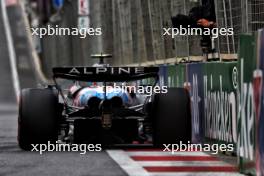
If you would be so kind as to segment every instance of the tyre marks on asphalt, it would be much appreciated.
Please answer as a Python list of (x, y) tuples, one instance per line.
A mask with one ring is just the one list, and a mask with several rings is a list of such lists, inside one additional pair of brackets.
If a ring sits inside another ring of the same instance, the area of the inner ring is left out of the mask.
[(235, 159), (228, 156), (224, 156), (219, 157), (216, 155), (212, 155), (202, 152), (197, 151), (193, 152), (176, 152), (173, 154), (169, 152), (164, 152), (158, 149), (148, 149), (150, 150), (142, 149), (130, 149), (128, 150), (109, 150), (107, 151), (109, 155), (114, 161), (118, 163), (123, 170), (126, 171), (129, 176), (167, 176), (177, 175), (181, 176), (194, 175), (200, 176), (198, 175), (242, 175), (238, 173), (238, 168), (235, 161), (231, 161)]

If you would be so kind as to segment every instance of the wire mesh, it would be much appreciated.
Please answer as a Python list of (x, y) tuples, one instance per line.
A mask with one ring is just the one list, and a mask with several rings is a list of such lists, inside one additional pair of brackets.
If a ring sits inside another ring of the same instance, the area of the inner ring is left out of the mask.
[(248, 21), (249, 28), (249, 32), (253, 32), (264, 27), (264, 1), (262, 0), (249, 0), (247, 1), (248, 11), (248, 16), (249, 20)]
[[(179, 36), (175, 36), (174, 41), (174, 56), (177, 57), (187, 57), (191, 55), (201, 55), (200, 42), (200, 36), (183, 36), (177, 35)], [(192, 8), (200, 4), (201, 3), (197, 0), (172, 0), (171, 3), (171, 12), (172, 16), (176, 16), (178, 14), (188, 15), (191, 8)]]
[(218, 46), (220, 53), (226, 53), (228, 54), (237, 53), (239, 36), (242, 33), (251, 33), (259, 29), (264, 27), (264, 0), (215, 0), (215, 7), (217, 23), (219, 28), (234, 28), (234, 36), (220, 36), (218, 40)]
[[(179, 14), (188, 15), (190, 10), (194, 7), (204, 4), (210, 0), (137, 0), (133, 1), (129, 0), (112, 0), (111, 3), (100, 6), (101, 10), (106, 11), (105, 6), (112, 5), (111, 11), (108, 14), (109, 18), (102, 18), (102, 14), (94, 15), (94, 17), (98, 17), (98, 20), (112, 21), (112, 35), (110, 30), (109, 36), (113, 36), (110, 40), (106, 37), (104, 40), (103, 45), (110, 41), (109, 46), (112, 44), (114, 59), (113, 64), (118, 65), (134, 63), (142, 63), (148, 61), (152, 61), (174, 57), (202, 56), (201, 40), (201, 36), (182, 36), (178, 35), (174, 38), (161, 36), (164, 31), (161, 29), (172, 27), (171, 18)], [(224, 54), (236, 54), (238, 49), (239, 34), (246, 32), (253, 32), (264, 27), (264, 0), (214, 0), (216, 17), (216, 21), (218, 28), (233, 28), (234, 32), (234, 35), (219, 36), (215, 42), (218, 52)], [(98, 1), (93, 0), (94, 3)], [(107, 1), (100, 1), (101, 3)], [(103, 14), (106, 12), (100, 12)]]

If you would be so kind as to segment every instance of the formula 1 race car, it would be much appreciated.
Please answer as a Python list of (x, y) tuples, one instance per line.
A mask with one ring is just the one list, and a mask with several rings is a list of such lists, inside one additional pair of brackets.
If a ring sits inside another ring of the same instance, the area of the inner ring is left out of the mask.
[[(31, 150), (31, 144), (38, 144), (61, 141), (67, 143), (74, 143), (101, 144), (105, 147), (142, 145), (159, 147), (165, 144), (171, 144), (180, 141), (186, 142), (191, 140), (191, 121), (190, 100), (188, 92), (182, 88), (167, 88), (166, 93), (153, 93), (153, 88), (151, 93), (147, 95), (143, 93), (140, 94), (134, 90), (129, 92), (131, 84), (127, 84), (126, 88), (122, 88), (125, 82), (134, 82), (144, 88), (150, 86), (144, 85), (142, 80), (148, 80), (152, 79), (152, 87), (156, 86), (159, 81), (159, 67), (108, 67), (59, 67), (53, 68), (54, 85), (48, 85), (43, 88), (28, 88), (21, 91), (19, 104), (18, 127), (18, 142), (20, 147), (25, 150)], [(129, 96), (136, 97), (139, 101), (135, 104), (129, 104), (127, 100)], [(73, 87), (78, 85), (78, 89), (72, 92)], [(112, 87), (112, 91), (109, 94), (107, 87)], [(119, 87), (117, 91), (117, 84)]]

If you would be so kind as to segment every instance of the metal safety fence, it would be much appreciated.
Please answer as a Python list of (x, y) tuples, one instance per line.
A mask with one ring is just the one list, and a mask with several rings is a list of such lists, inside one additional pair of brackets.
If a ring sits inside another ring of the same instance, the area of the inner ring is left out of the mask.
[[(232, 60), (237, 58), (239, 35), (242, 33), (251, 33), (263, 27), (264, 27), (264, 4), (263, 0), (79, 0), (77, 1), (66, 1), (60, 13), (61, 21), (57, 22), (61, 27), (76, 26), (80, 20), (78, 14), (79, 2), (83, 1), (87, 2), (88, 12), (88, 22), (90, 27), (101, 27), (103, 32), (102, 36), (89, 36), (84, 39), (80, 39), (72, 36), (61, 36), (45, 37), (38, 43), (41, 44), (40, 51), (41, 60), (47, 71), (53, 66), (73, 64), (71, 65), (79, 65), (81, 64), (92, 65), (95, 61), (89, 58), (90, 54), (99, 53), (108, 53), (113, 54), (113, 59), (107, 61), (112, 65), (127, 65), (132, 64), (143, 65), (152, 61), (152, 65), (167, 61), (176, 58), (184, 59), (202, 57), (201, 36), (175, 36), (173, 39), (172, 36), (163, 36), (163, 28), (172, 28), (172, 22), (171, 18), (179, 14), (188, 15), (191, 9), (200, 5), (203, 5), (209, 2), (214, 5), (217, 27), (222, 28), (234, 28), (234, 35), (230, 36), (220, 36), (214, 41), (218, 54), (228, 54)], [(30, 10), (30, 7), (25, 8)]]
[(219, 28), (223, 27), (224, 28), (230, 28), (230, 27), (234, 29), (234, 35), (230, 36), (220, 36), (217, 42), (217, 45), (220, 53), (225, 53), (230, 54), (237, 53), (238, 47), (239, 35), (242, 33), (251, 33), (260, 29), (264, 27), (264, 1), (260, 0), (215, 0), (215, 6), (216, 18), (217, 24)]
[[(134, 1), (122, 0), (112, 2), (115, 6), (112, 13), (118, 16), (113, 22), (114, 29), (113, 32), (120, 35), (113, 35), (114, 46), (113, 49), (114, 56), (117, 57), (113, 64), (120, 65), (136, 63), (141, 64), (150, 61), (165, 60), (169, 58), (178, 58), (198, 56), (202, 56), (202, 52), (200, 44), (201, 36), (175, 36), (175, 38), (161, 36), (162, 28), (172, 27), (171, 17), (176, 16), (178, 14), (188, 15), (190, 10), (194, 7), (205, 4), (209, 2), (214, 4), (217, 28), (233, 28), (234, 32), (234, 35), (229, 35), (219, 36), (214, 42), (218, 53), (230, 55), (228, 58), (235, 59), (238, 49), (239, 35), (243, 33), (251, 33), (256, 31), (264, 26), (264, 2), (260, 0), (184, 0), (167, 0), (163, 1), (159, 0), (151, 0), (145, 1), (137, 0), (135, 5), (133, 5)], [(130, 38), (124, 37), (123, 33), (127, 34)], [(125, 8), (127, 10), (121, 10)]]

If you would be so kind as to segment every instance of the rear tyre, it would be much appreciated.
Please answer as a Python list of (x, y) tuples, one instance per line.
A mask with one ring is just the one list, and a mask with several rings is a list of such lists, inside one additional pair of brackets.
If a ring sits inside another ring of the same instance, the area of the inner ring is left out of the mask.
[(58, 120), (60, 115), (58, 100), (58, 94), (53, 91), (55, 90), (49, 89), (23, 89), (21, 92), (19, 105), (18, 128), (18, 143), (21, 148), (25, 150), (31, 150), (32, 147), (31, 144), (40, 144), (45, 143), (46, 145), (49, 140), (52, 143), (56, 141), (58, 137)]
[(168, 93), (164, 94), (155, 94), (151, 113), (153, 118), (153, 140), (154, 146), (160, 147), (164, 144), (179, 144), (181, 140), (184, 143), (188, 143), (188, 141), (191, 141), (191, 120), (190, 99), (187, 90), (180, 88), (168, 88)]

